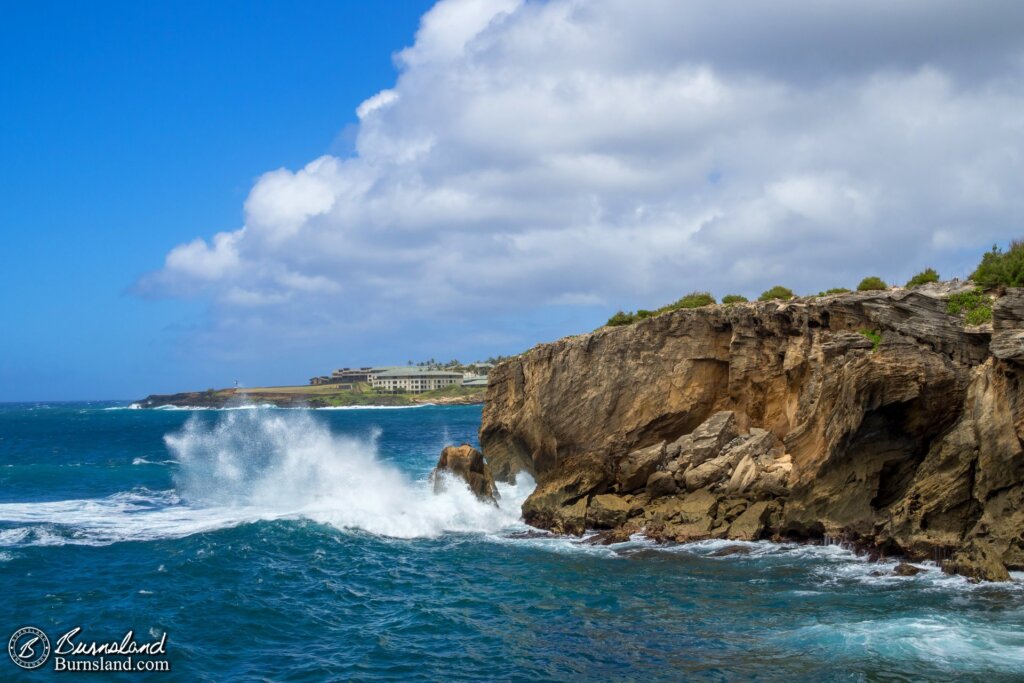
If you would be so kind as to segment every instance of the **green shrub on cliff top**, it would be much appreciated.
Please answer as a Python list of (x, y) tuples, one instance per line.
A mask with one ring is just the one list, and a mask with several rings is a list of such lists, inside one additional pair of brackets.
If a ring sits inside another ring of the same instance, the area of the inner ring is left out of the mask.
[(887, 283), (877, 276), (870, 276), (864, 278), (859, 284), (857, 288), (858, 291), (876, 291), (889, 289)]
[(608, 326), (618, 326), (629, 325), (636, 321), (636, 317), (634, 314), (621, 311), (618, 311), (617, 313), (610, 317), (606, 324)]
[(1012, 287), (1024, 287), (1024, 241), (1015, 240), (1011, 243), (1010, 248), (1007, 252), (1001, 251), (997, 246), (993, 246), (992, 250), (985, 254), (977, 268), (971, 276), (972, 280), (979, 285), (986, 288), (1001, 286)]
[(789, 289), (780, 285), (777, 285), (767, 290), (760, 295), (759, 301), (784, 300), (790, 300), (795, 296), (792, 290)]
[(659, 313), (672, 310), (696, 308), (716, 304), (715, 298), (707, 291), (700, 292), (695, 291), (688, 294), (674, 303), (659, 309)]
[(923, 271), (915, 275), (907, 282), (906, 287), (909, 288), (939, 281), (939, 274), (932, 268), (928, 268)]
[(732, 294), (727, 294), (722, 299), (722, 303), (727, 304), (744, 303), (748, 301), (748, 299), (742, 295)]
[(691, 309), (716, 304), (714, 297), (709, 292), (692, 292), (673, 303), (662, 307), (654, 311), (642, 309), (637, 310), (636, 313), (619, 311), (607, 321), (606, 326), (622, 326), (629, 325), (641, 320), (659, 315), (663, 313), (681, 309)]
[(820, 293), (819, 296), (824, 296), (838, 294), (849, 293), (851, 290), (841, 287), (831, 288)]
[(991, 322), (992, 318), (992, 310), (990, 306), (979, 306), (979, 307), (969, 311), (965, 315), (965, 322), (969, 325), (980, 325), (986, 323)]
[(978, 288), (971, 291), (963, 292), (951, 295), (947, 302), (947, 312), (952, 315), (963, 314), (967, 325), (979, 325), (991, 321), (992, 317), (992, 299), (986, 295), (983, 289)]

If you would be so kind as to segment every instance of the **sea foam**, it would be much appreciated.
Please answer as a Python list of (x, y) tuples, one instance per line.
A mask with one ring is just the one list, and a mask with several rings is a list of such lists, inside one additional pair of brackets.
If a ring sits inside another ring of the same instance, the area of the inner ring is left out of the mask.
[(463, 485), (449, 485), (443, 493), (435, 494), (427, 481), (413, 481), (379, 458), (377, 433), (364, 439), (334, 434), (309, 412), (259, 412), (223, 414), (214, 426), (191, 419), (180, 432), (166, 436), (166, 443), (181, 465), (177, 474), (178, 492), (191, 505), (256, 508), (277, 516), (301, 516), (338, 527), (402, 538), (429, 537), (452, 531), (490, 532), (518, 522), (523, 487), (506, 487), (501, 507), (481, 502)]
[(140, 541), (181, 537), (263, 520), (304, 518), (336, 527), (403, 539), (434, 537), (447, 532), (491, 533), (519, 525), (520, 505), (534, 486), (526, 475), (514, 486), (498, 485), (502, 498), (499, 506), (479, 501), (462, 482), (454, 481), (438, 494), (426, 479), (413, 480), (379, 458), (377, 434), (364, 439), (335, 434), (310, 411), (243, 410), (222, 412), (214, 423), (193, 416), (180, 431), (164, 436), (177, 464), (174, 491), (133, 490), (104, 498), (0, 504), (0, 522), (35, 525), (0, 530), (0, 546), (73, 544), (102, 545), (122, 541)]

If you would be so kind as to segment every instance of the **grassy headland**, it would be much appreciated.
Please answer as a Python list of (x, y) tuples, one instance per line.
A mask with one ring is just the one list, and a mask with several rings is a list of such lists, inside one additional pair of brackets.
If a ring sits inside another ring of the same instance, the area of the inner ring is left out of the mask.
[(163, 395), (153, 394), (139, 403), (144, 407), (156, 407), (166, 405), (204, 407), (221, 407), (248, 404), (269, 404), (281, 407), (300, 407), (391, 406), (414, 405), (429, 403), (452, 405), (482, 403), (486, 387), (452, 386), (437, 390), (417, 394), (405, 393), (391, 394), (377, 393), (367, 384), (357, 384), (351, 389), (342, 390), (336, 385), (315, 385), (210, 389), (205, 391)]

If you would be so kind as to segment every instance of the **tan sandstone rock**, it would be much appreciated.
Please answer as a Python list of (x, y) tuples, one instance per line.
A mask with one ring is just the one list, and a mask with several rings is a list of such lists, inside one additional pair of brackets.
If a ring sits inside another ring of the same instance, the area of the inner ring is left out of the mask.
[(580, 499), (573, 504), (559, 508), (553, 512), (550, 528), (553, 532), (580, 536), (585, 532), (588, 503), (585, 497)]
[(728, 478), (734, 466), (733, 457), (729, 453), (721, 456), (708, 460), (697, 466), (690, 466), (683, 474), (684, 487), (688, 491), (695, 491)]
[(688, 449), (688, 453), (685, 457), (689, 465), (697, 466), (719, 455), (729, 443), (739, 435), (739, 421), (734, 411), (723, 411), (714, 414), (694, 430), (691, 434), (691, 442)]
[(766, 525), (773, 510), (774, 503), (766, 501), (760, 501), (752, 504), (730, 524), (728, 536), (732, 539), (750, 541), (758, 540), (765, 535)]
[[(610, 465), (605, 459), (594, 455), (582, 455), (567, 459), (567, 466), (542, 479), (534, 492), (522, 506), (523, 518), (528, 524), (557, 531), (573, 530), (565, 533), (582, 533), (588, 494), (601, 492), (610, 481)], [(573, 512), (561, 512), (568, 507), (574, 507)], [(583, 504), (582, 511), (578, 506), (581, 500)]]
[(665, 443), (661, 443), (628, 453), (619, 463), (617, 481), (620, 492), (631, 492), (645, 487), (649, 477), (655, 472), (664, 459), (665, 451)]
[(631, 507), (630, 502), (618, 495), (612, 494), (595, 495), (590, 501), (587, 511), (586, 521), (589, 527), (599, 529), (612, 529), (618, 527), (626, 522), (630, 516)]
[(707, 490), (700, 490), (686, 495), (659, 499), (648, 508), (648, 531), (656, 540), (682, 542), (706, 539), (713, 536), (718, 505), (718, 499)]
[(481, 452), (466, 443), (460, 446), (448, 446), (443, 449), (436, 466), (431, 475), (435, 493), (442, 491), (446, 485), (445, 479), (441, 474), (446, 473), (463, 480), (478, 498), (495, 504), (499, 496), (494, 480)]
[(648, 479), (645, 489), (645, 493), (649, 499), (653, 499), (674, 494), (677, 490), (675, 479), (669, 472), (655, 472)]

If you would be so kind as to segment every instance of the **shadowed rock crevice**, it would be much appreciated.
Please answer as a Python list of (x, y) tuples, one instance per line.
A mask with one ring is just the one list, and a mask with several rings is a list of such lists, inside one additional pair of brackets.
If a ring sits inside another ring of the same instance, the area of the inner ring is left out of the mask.
[(489, 445), (487, 458), (489, 466), (496, 480), (508, 483), (513, 483), (517, 474), (521, 472), (526, 472), (532, 475), (536, 474), (534, 464), (527, 447), (521, 438), (516, 437), (507, 430), (500, 427), (495, 427), (481, 433), (481, 441), (486, 440)]

